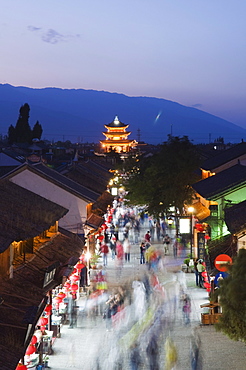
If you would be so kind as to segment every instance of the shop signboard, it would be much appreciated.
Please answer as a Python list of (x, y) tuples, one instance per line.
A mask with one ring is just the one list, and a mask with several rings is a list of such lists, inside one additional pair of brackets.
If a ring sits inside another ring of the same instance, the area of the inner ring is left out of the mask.
[(198, 258), (204, 260), (205, 258), (205, 233), (197, 233), (197, 237), (198, 253)]
[(54, 279), (57, 267), (59, 266), (59, 262), (57, 262), (53, 264), (48, 267), (47, 267), (44, 278), (43, 288), (47, 287)]

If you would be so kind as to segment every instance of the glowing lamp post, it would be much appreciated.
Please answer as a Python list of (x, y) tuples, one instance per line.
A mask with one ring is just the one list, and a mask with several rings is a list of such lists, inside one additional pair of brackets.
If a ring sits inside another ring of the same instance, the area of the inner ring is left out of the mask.
[(170, 216), (167, 221), (169, 226), (169, 228), (171, 228), (173, 223), (173, 220)]
[(189, 208), (188, 206), (188, 211), (190, 214), (190, 259), (194, 258), (193, 257), (193, 224), (192, 226), (193, 221), (193, 217), (194, 207), (190, 206)]

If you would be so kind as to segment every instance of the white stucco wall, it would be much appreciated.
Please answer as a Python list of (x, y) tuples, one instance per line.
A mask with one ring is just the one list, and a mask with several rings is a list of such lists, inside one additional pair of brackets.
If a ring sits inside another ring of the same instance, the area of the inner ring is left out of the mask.
[(16, 184), (41, 196), (68, 209), (69, 211), (63, 218), (59, 220), (59, 226), (64, 228), (71, 232), (80, 234), (84, 233), (82, 224), (84, 224), (86, 217), (86, 207), (89, 202), (87, 202), (80, 198), (63, 189), (49, 181), (39, 176), (32, 172), (27, 169), (20, 173), (14, 176), (9, 180)]

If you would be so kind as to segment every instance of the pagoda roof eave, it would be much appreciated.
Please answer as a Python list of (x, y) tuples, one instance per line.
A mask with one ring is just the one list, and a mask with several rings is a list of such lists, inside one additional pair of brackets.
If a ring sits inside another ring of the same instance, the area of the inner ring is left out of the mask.
[(106, 131), (108, 132), (103, 132), (103, 134), (108, 135), (114, 135), (112, 136), (121, 135), (128, 135), (132, 133), (128, 131), (109, 131), (111, 132)]
[(111, 144), (118, 145), (123, 145), (133, 143), (136, 141), (134, 140), (100, 140), (100, 144), (101, 143), (109, 145)]
[(122, 123), (119, 125), (118, 126), (114, 125), (112, 123), (110, 124), (106, 124), (103, 126), (109, 130), (115, 128), (123, 128), (125, 129), (129, 127), (129, 124), (124, 124)]

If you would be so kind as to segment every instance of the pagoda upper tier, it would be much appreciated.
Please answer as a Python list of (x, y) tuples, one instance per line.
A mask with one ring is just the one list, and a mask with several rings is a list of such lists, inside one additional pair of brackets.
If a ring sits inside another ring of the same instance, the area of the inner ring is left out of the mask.
[(127, 129), (129, 125), (125, 124), (120, 121), (119, 120), (117, 116), (116, 116), (114, 120), (110, 123), (103, 126), (107, 129), (107, 132), (103, 132), (106, 138), (105, 140), (101, 140), (100, 142), (104, 151), (105, 152), (109, 152), (113, 150), (119, 153), (125, 152), (129, 152), (131, 148), (135, 147), (138, 143), (134, 140), (129, 140), (128, 137), (131, 133), (131, 132), (125, 130)]

